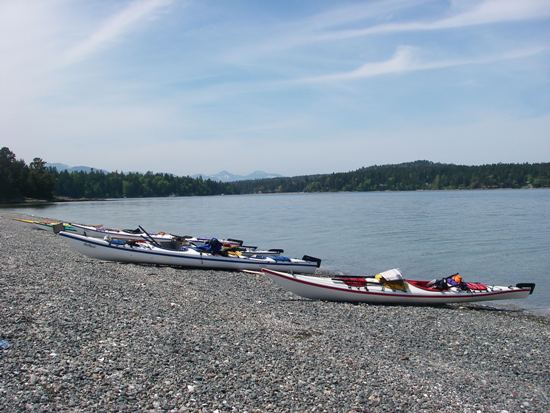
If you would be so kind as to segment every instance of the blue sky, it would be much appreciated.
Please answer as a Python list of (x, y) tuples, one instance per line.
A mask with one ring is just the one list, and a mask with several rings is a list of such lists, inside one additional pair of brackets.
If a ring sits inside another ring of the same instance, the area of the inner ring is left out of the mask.
[(31, 1), (5, 0), (0, 3), (0, 143), (28, 162), (35, 156), (72, 165), (88, 165), (110, 170), (161, 171), (179, 174), (214, 173), (223, 169), (242, 174), (258, 169), (289, 175), (352, 170), (367, 165), (404, 162), (420, 159), (466, 164), (550, 161), (550, 0), (448, 0), (327, 1), (161, 0), (94, 1), (50, 0)]

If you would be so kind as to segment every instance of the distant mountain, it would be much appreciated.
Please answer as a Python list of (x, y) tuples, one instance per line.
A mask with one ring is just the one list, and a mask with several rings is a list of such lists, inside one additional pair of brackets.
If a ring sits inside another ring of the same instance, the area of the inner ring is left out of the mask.
[(197, 177), (202, 176), (203, 179), (210, 179), (214, 181), (223, 182), (232, 182), (249, 180), (266, 179), (273, 178), (282, 177), (282, 175), (274, 173), (270, 173), (263, 171), (258, 170), (251, 173), (247, 175), (237, 175), (227, 171), (223, 170), (216, 174), (212, 175), (203, 175), (201, 174), (193, 175), (193, 177)]
[(88, 173), (92, 171), (108, 173), (108, 171), (97, 168), (95, 168), (87, 166), (71, 166), (61, 163), (48, 163), (47, 162), (46, 167), (51, 167), (57, 169), (58, 172), (68, 171), (69, 172), (84, 172)]

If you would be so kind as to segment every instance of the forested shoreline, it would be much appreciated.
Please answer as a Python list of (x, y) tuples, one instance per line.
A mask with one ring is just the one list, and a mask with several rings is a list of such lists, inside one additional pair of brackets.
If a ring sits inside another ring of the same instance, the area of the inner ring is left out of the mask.
[(426, 161), (415, 161), (415, 162), (387, 165), (375, 165), (348, 172), (314, 175), (309, 175), (286, 178), (273, 178), (265, 180), (245, 181), (235, 183), (240, 193), (305, 192), (368, 191), (400, 191), (423, 190), (460, 189), (530, 188), (550, 187), (550, 163), (524, 163), (520, 164), (506, 163), (471, 166), (437, 163)]
[(22, 160), (18, 160), (13, 152), (5, 147), (0, 150), (0, 202), (19, 202), (27, 199), (54, 200), (63, 199), (184, 196), (235, 194), (306, 192), (371, 191), (400, 191), (423, 190), (461, 189), (526, 188), (539, 188), (550, 187), (550, 163), (505, 163), (471, 166), (418, 161), (392, 165), (375, 165), (348, 172), (275, 178), (225, 183), (200, 178), (181, 177), (166, 173), (106, 172), (101, 171), (81, 172), (58, 171), (47, 167), (42, 158), (36, 158), (28, 165)]

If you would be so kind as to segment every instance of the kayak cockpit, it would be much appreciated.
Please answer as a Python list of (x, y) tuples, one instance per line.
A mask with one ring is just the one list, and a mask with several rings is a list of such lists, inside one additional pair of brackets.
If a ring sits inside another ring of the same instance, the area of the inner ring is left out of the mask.
[[(431, 291), (436, 292), (443, 290), (434, 285), (432, 281), (416, 280), (407, 279), (406, 282), (411, 285), (422, 290)], [(488, 286), (482, 283), (472, 282), (465, 282), (463, 290), (476, 291), (488, 291)]]

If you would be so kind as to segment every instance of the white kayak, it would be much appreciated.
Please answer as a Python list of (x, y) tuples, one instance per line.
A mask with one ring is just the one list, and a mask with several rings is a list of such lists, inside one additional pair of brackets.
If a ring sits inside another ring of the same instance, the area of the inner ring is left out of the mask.
[[(212, 239), (210, 238), (187, 236), (180, 236), (165, 232), (151, 233), (146, 233), (140, 228), (134, 230), (106, 228), (100, 225), (96, 226), (72, 223), (69, 228), (62, 229), (65, 231), (69, 230), (81, 235), (102, 239), (107, 236), (113, 239), (132, 240), (138, 241), (143, 240), (149, 241), (152, 239), (156, 242), (166, 246), (176, 240), (183, 240), (188, 244), (202, 245), (206, 244)], [(236, 248), (244, 255), (279, 255), (284, 251), (280, 249), (261, 250), (254, 246), (244, 246), (243, 241), (234, 239), (219, 239), (225, 248)]]
[[(125, 240), (144, 240), (150, 237), (141, 230), (124, 230), (107, 228), (102, 226), (96, 226), (71, 223), (72, 226), (77, 234), (97, 238), (103, 238), (106, 236), (113, 238)], [(175, 239), (175, 236), (168, 233), (161, 232), (157, 233), (151, 233), (150, 236), (157, 242), (170, 242)]]
[(406, 279), (402, 280), (401, 286), (395, 289), (389, 288), (387, 284), (376, 279), (362, 276), (350, 276), (334, 275), (330, 277), (301, 275), (265, 268), (261, 271), (275, 283), (299, 296), (316, 300), (392, 304), (438, 304), (517, 299), (524, 298), (533, 292), (535, 284), (529, 283), (524, 283), (513, 286), (492, 286), (479, 283), (465, 283), (472, 288), (461, 290), (452, 288), (448, 290), (439, 290), (428, 286), (429, 282)]
[(231, 270), (258, 270), (264, 268), (303, 273), (314, 273), (320, 264), (320, 260), (312, 257), (304, 256), (304, 259), (288, 258), (280, 256), (265, 256), (257, 257), (240, 255), (240, 256), (211, 254), (207, 252), (202, 252), (192, 248), (183, 247), (178, 250), (160, 248), (148, 242), (136, 242), (132, 240), (128, 242), (117, 240), (106, 240), (62, 231), (58, 234), (66, 239), (75, 250), (89, 257), (110, 261), (164, 265), (186, 267)]

